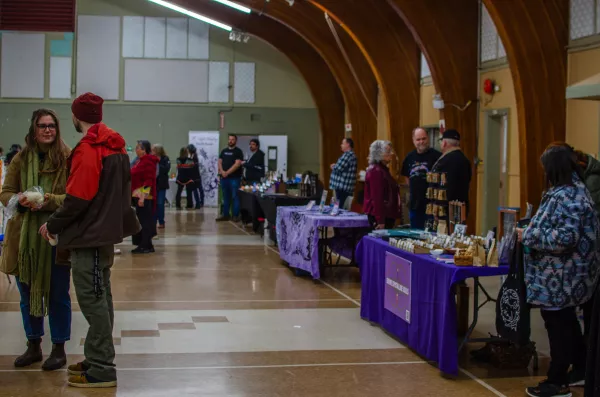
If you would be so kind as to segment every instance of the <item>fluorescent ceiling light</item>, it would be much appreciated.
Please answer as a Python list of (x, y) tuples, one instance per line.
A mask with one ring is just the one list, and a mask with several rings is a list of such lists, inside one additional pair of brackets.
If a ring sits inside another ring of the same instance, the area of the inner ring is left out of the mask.
[(240, 11), (248, 14), (251, 13), (251, 9), (240, 5), (229, 0), (213, 0), (220, 3), (238, 10)]
[(228, 31), (232, 31), (232, 27), (204, 16), (183, 8), (172, 3), (162, 0), (148, 0), (157, 4), (170, 9), (181, 13), (193, 18), (200, 20), (218, 27)]

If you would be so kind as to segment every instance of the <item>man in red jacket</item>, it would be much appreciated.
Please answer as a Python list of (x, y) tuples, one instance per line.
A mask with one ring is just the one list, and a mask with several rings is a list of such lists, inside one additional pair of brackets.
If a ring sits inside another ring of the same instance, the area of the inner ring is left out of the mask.
[(141, 229), (131, 205), (131, 181), (129, 161), (122, 136), (102, 123), (102, 109), (103, 99), (90, 92), (77, 98), (72, 104), (73, 122), (76, 130), (84, 135), (68, 159), (69, 173), (64, 204), (50, 218), (39, 231), (45, 239), (58, 238), (58, 247), (70, 250), (74, 285), (80, 309), (89, 324), (84, 350), (85, 358), (83, 362), (69, 366), (69, 386), (86, 388), (116, 387), (116, 369), (113, 361), (115, 354), (112, 336), (114, 318), (110, 278), (114, 252), (114, 246)]

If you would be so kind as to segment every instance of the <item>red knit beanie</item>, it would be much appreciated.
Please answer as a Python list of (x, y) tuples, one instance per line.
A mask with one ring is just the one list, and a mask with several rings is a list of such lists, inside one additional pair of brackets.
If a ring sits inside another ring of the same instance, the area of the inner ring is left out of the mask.
[(92, 93), (87, 92), (75, 99), (72, 105), (72, 112), (77, 119), (84, 122), (92, 124), (96, 124), (102, 122), (102, 105), (104, 101), (102, 98)]

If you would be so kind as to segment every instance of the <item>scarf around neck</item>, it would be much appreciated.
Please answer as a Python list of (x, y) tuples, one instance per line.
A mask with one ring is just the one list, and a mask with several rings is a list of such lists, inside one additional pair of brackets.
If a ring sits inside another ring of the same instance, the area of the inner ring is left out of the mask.
[[(47, 316), (49, 298), (52, 263), (52, 247), (41, 236), (38, 232), (40, 227), (47, 221), (51, 213), (44, 211), (28, 211), (24, 213), (20, 237), (18, 258), (19, 280), (30, 288), (30, 315), (37, 317)], [(64, 169), (52, 170), (52, 165), (48, 154), (41, 165), (38, 150), (30, 150), (22, 161), (21, 172), (21, 190), (25, 191), (33, 187), (38, 186), (42, 188), (44, 193), (52, 193), (57, 184), (66, 184), (66, 173)]]

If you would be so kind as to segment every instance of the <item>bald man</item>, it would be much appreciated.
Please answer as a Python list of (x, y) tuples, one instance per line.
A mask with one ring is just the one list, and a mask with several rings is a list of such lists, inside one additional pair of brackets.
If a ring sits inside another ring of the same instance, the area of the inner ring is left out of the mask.
[(411, 227), (417, 229), (424, 229), (426, 217), (425, 213), (427, 204), (426, 193), (428, 185), (426, 177), (428, 173), (436, 162), (440, 157), (441, 153), (431, 148), (428, 134), (422, 127), (418, 127), (413, 130), (412, 134), (413, 142), (415, 149), (407, 155), (403, 162), (401, 173), (406, 179), (406, 183), (409, 184), (410, 194), (409, 210)]

